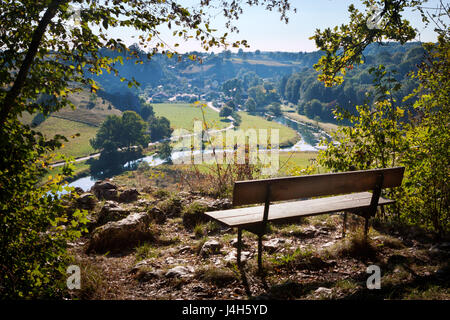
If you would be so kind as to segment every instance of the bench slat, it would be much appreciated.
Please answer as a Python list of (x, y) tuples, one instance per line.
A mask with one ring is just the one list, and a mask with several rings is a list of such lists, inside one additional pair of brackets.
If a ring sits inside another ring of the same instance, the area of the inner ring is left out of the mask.
[[(331, 197), (274, 204), (270, 206), (268, 220), (271, 221), (287, 220), (297, 218), (303, 216), (309, 216), (354, 209), (368, 208), (370, 205), (372, 194), (368, 192), (362, 192), (351, 194)], [(263, 215), (264, 206), (249, 207), (209, 212), (205, 212), (205, 214), (231, 227), (238, 227), (249, 226), (261, 223)], [(380, 197), (379, 201), (379, 205), (393, 204), (395, 201)]]
[(390, 188), (400, 186), (402, 180), (405, 167), (394, 167), (396, 168), (379, 169), (315, 175), (258, 180), (242, 181), (235, 182), (233, 193), (233, 206), (264, 203), (266, 195), (267, 185), (271, 186), (270, 201), (278, 201), (324, 196), (357, 192), (369, 191), (374, 189), (378, 175), (382, 173), (384, 177), (382, 188)]

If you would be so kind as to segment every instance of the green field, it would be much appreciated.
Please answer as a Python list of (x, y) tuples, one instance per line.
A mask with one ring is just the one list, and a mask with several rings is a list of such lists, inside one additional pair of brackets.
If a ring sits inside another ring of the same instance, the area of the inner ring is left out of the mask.
[(303, 169), (307, 167), (313, 163), (317, 158), (318, 152), (304, 151), (297, 152), (279, 152), (279, 166), (280, 174), (285, 175), (291, 175), (293, 170), (299, 169), (299, 168)]
[[(170, 122), (173, 129), (183, 128), (189, 131), (193, 131), (194, 125), (194, 121), (202, 121), (202, 114), (200, 105), (177, 103), (170, 104), (170, 103), (157, 103), (152, 105), (156, 116), (165, 116)], [(211, 128), (216, 128), (221, 129), (230, 126), (230, 122), (219, 117), (219, 113), (205, 106), (204, 108), (206, 120), (209, 124)]]
[(322, 122), (311, 119), (303, 115), (298, 114), (296, 110), (292, 108), (286, 106), (282, 106), (281, 109), (284, 115), (289, 118), (293, 120), (318, 126), (319, 127), (323, 130), (329, 134), (333, 131), (337, 130), (338, 129), (338, 125), (331, 123)]
[[(240, 129), (245, 130), (252, 128), (257, 130), (260, 129), (278, 129), (279, 131), (279, 146), (281, 147), (290, 146), (296, 143), (299, 139), (298, 133), (294, 130), (288, 127), (275, 122), (269, 121), (261, 117), (257, 116), (250, 115), (245, 112), (238, 112), (241, 117), (242, 121), (240, 125)], [(270, 130), (269, 130), (268, 134), (270, 137)]]
[[(85, 162), (87, 161), (83, 161), (79, 162), (74, 162), (73, 165), (73, 170), (74, 170), (72, 179), (75, 180), (81, 177), (86, 176), (89, 174), (90, 170), (90, 165)], [(54, 177), (58, 174), (62, 174), (62, 170), (63, 166), (53, 168), (49, 169), (47, 173), (41, 178), (41, 184), (48, 182), (49, 178), (50, 177)]]
[[(49, 117), (42, 123), (35, 128), (48, 138), (52, 138), (55, 134), (60, 134), (64, 136), (69, 140), (65, 142), (63, 147), (59, 151), (66, 156), (79, 157), (87, 155), (96, 151), (90, 146), (89, 140), (95, 136), (98, 129), (97, 127), (92, 126), (74, 121), (53, 117)], [(80, 136), (71, 138), (71, 137), (79, 132)]]

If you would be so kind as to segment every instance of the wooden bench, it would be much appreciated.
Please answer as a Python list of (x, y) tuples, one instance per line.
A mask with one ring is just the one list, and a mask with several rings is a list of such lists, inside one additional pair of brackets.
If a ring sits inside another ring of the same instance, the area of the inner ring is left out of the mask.
[[(365, 225), (364, 232), (367, 237), (369, 218), (376, 214), (377, 207), (394, 203), (393, 200), (386, 199), (380, 196), (382, 189), (400, 186), (403, 178), (404, 167), (389, 168), (304, 176), (244, 181), (235, 182), (233, 193), (233, 207), (264, 203), (264, 205), (209, 212), (205, 214), (225, 225), (238, 229), (237, 264), (241, 265), (242, 233), (243, 228), (258, 235), (258, 265), (260, 272), (262, 268), (262, 240), (268, 221), (287, 222), (303, 217), (337, 212), (344, 212), (343, 235), (345, 236), (346, 221), (347, 213), (357, 214), (365, 218)], [(275, 201), (296, 200), (294, 201), (271, 204)], [(321, 197), (313, 199), (306, 198)]]

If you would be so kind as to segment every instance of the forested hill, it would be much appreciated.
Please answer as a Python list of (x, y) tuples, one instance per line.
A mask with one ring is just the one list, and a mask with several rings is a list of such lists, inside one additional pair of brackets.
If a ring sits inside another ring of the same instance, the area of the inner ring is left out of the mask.
[[(104, 91), (99, 93), (114, 103), (116, 108), (138, 110), (140, 106), (138, 96), (147, 101), (162, 102), (171, 99), (194, 100), (201, 99), (227, 102), (232, 99), (235, 105), (241, 105), (244, 109), (249, 98), (254, 99), (256, 111), (262, 111), (272, 103), (285, 101), (297, 105), (299, 112), (312, 118), (317, 117), (326, 121), (332, 121), (331, 109), (337, 105), (350, 110), (357, 104), (363, 103), (367, 98), (367, 92), (371, 91), (373, 76), (369, 72), (370, 68), (379, 64), (385, 65), (388, 70), (397, 70), (395, 78), (403, 84), (398, 94), (399, 99), (412, 91), (416, 84), (407, 75), (422, 60), (424, 52), (421, 43), (414, 42), (401, 45), (397, 43), (371, 44), (364, 52), (364, 64), (356, 67), (350, 66), (343, 85), (332, 88), (326, 88), (317, 81), (317, 74), (313, 66), (323, 54), (318, 51), (309, 53), (303, 52), (247, 52), (240, 50), (236, 54), (226, 50), (218, 54), (210, 53), (191, 52), (182, 56), (170, 58), (159, 53), (150, 60), (145, 59), (146, 53), (136, 50), (143, 59), (143, 64), (136, 64), (136, 59), (123, 59), (123, 65), (115, 64), (121, 76), (130, 79), (134, 77), (140, 84), (139, 89), (128, 88), (127, 82), (121, 82), (119, 77), (106, 73), (96, 78)], [(189, 55), (194, 55), (202, 61), (188, 59)], [(117, 54), (104, 50), (103, 53), (111, 56)], [(228, 94), (230, 89), (239, 94)]]

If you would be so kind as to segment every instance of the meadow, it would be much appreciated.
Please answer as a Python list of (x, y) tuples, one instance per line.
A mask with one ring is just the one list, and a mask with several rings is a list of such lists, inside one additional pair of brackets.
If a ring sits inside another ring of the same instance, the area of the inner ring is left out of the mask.
[(257, 116), (250, 115), (245, 112), (237, 112), (241, 117), (242, 121), (239, 128), (243, 130), (252, 129), (268, 129), (268, 134), (270, 137), (270, 130), (274, 129), (279, 130), (279, 147), (285, 147), (294, 145), (299, 139), (298, 133), (294, 130), (288, 127), (275, 122), (269, 121), (261, 117)]
[[(152, 105), (156, 116), (160, 117), (162, 116), (167, 118), (171, 122), (171, 127), (175, 129), (182, 128), (193, 132), (194, 125), (194, 121), (202, 121), (202, 113), (200, 105), (184, 103), (154, 103)], [(210, 127), (221, 129), (228, 127), (231, 124), (228, 120), (221, 118), (217, 112), (205, 106), (204, 109), (206, 121), (207, 121)]]
[[(90, 144), (89, 140), (95, 137), (98, 127), (97, 127), (74, 121), (51, 116), (38, 126), (35, 128), (48, 138), (52, 138), (54, 135), (59, 134), (65, 136), (68, 140), (68, 142), (64, 142), (64, 146), (59, 151), (66, 156), (75, 157), (79, 157), (91, 154), (95, 151)], [(80, 136), (75, 136), (78, 132)]]

